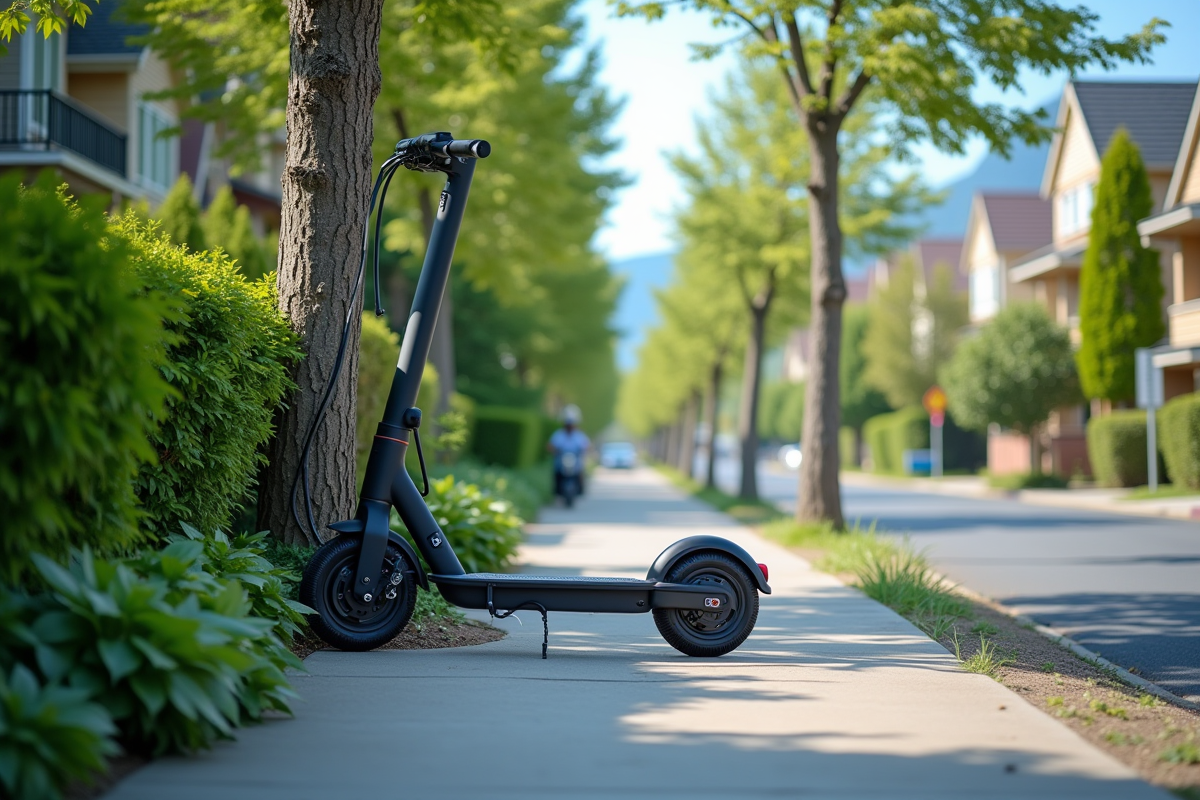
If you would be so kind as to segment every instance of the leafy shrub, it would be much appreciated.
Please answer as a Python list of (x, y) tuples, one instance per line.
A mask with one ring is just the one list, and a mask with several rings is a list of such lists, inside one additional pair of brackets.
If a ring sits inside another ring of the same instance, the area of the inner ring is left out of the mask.
[(163, 375), (178, 392), (169, 402), (163, 425), (151, 439), (158, 454), (157, 463), (142, 466), (135, 486), (146, 513), (143, 529), (161, 538), (181, 519), (208, 533), (227, 526), (238, 505), (251, 498), (257, 472), (266, 461), (262, 447), (273, 433), (272, 418), (284, 393), (293, 385), (289, 377), (290, 363), (300, 356), (295, 333), (278, 310), (273, 280), (248, 281), (229, 257), (219, 252), (192, 252), (174, 245), (152, 225), (129, 213), (113, 222), (113, 232), (128, 242), (131, 259), (145, 286), (181, 300), (183, 314), (167, 322), (170, 339)]
[(431, 478), (442, 478), (450, 475), (459, 481), (477, 485), (484, 491), (511, 504), (515, 514), (525, 521), (534, 521), (542, 507), (553, 499), (552, 468), (548, 461), (520, 470), (480, 464), (472, 460), (465, 459), (452, 466), (440, 465), (431, 469)]
[[(426, 501), (437, 523), (453, 547), (466, 572), (498, 572), (507, 568), (522, 539), (522, 520), (513, 513), (511, 504), (494, 496), (475, 485), (455, 480), (452, 475), (431, 482), (431, 492)], [(402, 529), (397, 516), (393, 513), (393, 526)], [(404, 533), (411, 542), (411, 535)]]
[(226, 185), (218, 191), (203, 216), (202, 223), (205, 242), (208, 248), (221, 249), (237, 262), (240, 271), (250, 279), (256, 279), (264, 276), (275, 269), (274, 253), (254, 235), (249, 209), (245, 206), (237, 204), (230, 186)]
[(514, 468), (530, 467), (538, 461), (549, 434), (544, 432), (543, 416), (537, 412), (525, 409), (494, 406), (480, 406), (475, 409), (475, 419), (471, 445), (471, 452), (485, 463)]
[(1164, 405), (1158, 413), (1158, 442), (1172, 481), (1175, 485), (1200, 488), (1200, 394), (1188, 394), (1173, 399)]
[(0, 669), (0, 795), (17, 798), (59, 798), (60, 790), (72, 779), (88, 779), (105, 768), (105, 757), (116, 754), (119, 749), (112, 737), (116, 730), (109, 713), (101, 706), (89, 700), (87, 691), (57, 685), (42, 686), (33, 672), (23, 664), (16, 664), (10, 671)]
[(1028, 489), (1066, 489), (1069, 483), (1068, 479), (1058, 475), (1036, 472), (1030, 473), (1016, 473), (989, 477), (989, 485), (995, 488), (1013, 491)]
[(871, 418), (864, 424), (864, 434), (870, 449), (874, 472), (890, 474), (899, 474), (903, 472), (903, 451), (910, 449), (921, 449), (929, 447), (929, 429), (928, 416), (922, 408), (914, 406)]
[(0, 513), (5, 523), (0, 542), (0, 570), (11, 579), (28, 570), (31, 551), (61, 558), (71, 545), (88, 544), (105, 553), (136, 540), (137, 505), (132, 481), (140, 465), (155, 458), (148, 439), (171, 391), (157, 369), (164, 360), (162, 318), (172, 316), (170, 304), (157, 293), (145, 293), (137, 275), (128, 268), (129, 248), (123, 241), (105, 238), (107, 225), (101, 202), (71, 203), (55, 193), (55, 178), (44, 174), (28, 191), (18, 188), (19, 176), (0, 180)]
[(1140, 410), (1124, 410), (1113, 412), (1107, 416), (1090, 419), (1087, 426), (1088, 455), (1096, 481), (1105, 486), (1138, 486), (1146, 484), (1148, 479), (1146, 413)]

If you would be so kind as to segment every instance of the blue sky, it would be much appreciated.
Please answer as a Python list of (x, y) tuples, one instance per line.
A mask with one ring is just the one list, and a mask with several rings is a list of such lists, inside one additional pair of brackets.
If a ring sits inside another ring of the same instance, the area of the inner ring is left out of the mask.
[[(653, 25), (638, 19), (615, 19), (607, 0), (587, 0), (580, 8), (588, 23), (589, 40), (601, 43), (606, 61), (600, 78), (617, 97), (624, 97), (627, 103), (613, 131), (624, 143), (612, 161), (636, 181), (620, 193), (597, 244), (612, 260), (672, 250), (667, 216), (678, 199), (678, 185), (663, 156), (667, 151), (694, 147), (694, 118), (706, 113), (708, 93), (721, 87), (723, 77), (732, 64), (731, 54), (708, 62), (691, 62), (688, 42), (717, 42), (730, 37), (730, 29), (714, 30), (708, 17), (694, 12), (675, 12)], [(1195, 78), (1200, 74), (1200, 0), (1094, 0), (1083, 3), (1101, 15), (1099, 30), (1110, 37), (1132, 32), (1156, 15), (1172, 23), (1167, 43), (1154, 52), (1154, 64), (1124, 67), (1108, 77)], [(925, 145), (917, 148), (921, 171), (933, 185), (942, 185), (972, 170), (985, 153), (983, 143), (975, 142), (965, 156), (946, 156)], [(981, 86), (977, 96), (982, 100), (1002, 100), (1025, 108), (1037, 107), (1060, 92), (1066, 75), (1027, 75), (1021, 92), (1002, 93), (992, 86)], [(1107, 75), (1099, 71), (1085, 74), (1086, 78)]]

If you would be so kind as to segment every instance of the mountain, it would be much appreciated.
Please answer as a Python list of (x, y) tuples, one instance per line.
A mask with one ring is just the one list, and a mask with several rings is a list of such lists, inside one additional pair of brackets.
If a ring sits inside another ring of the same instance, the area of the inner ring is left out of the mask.
[(611, 268), (613, 273), (624, 278), (624, 285), (618, 303), (613, 323), (619, 335), (617, 350), (617, 365), (622, 372), (636, 367), (636, 350), (645, 337), (646, 330), (657, 321), (657, 310), (654, 298), (654, 290), (666, 286), (670, 281), (673, 269), (673, 253), (665, 252), (632, 258), (612, 263)]

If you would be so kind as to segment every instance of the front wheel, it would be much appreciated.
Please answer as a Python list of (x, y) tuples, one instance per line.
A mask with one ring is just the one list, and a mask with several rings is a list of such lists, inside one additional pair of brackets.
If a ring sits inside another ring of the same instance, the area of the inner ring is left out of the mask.
[(716, 657), (731, 652), (742, 644), (754, 628), (757, 619), (759, 600), (756, 584), (739, 561), (722, 552), (702, 552), (685, 557), (673, 566), (665, 577), (665, 582), (672, 583), (718, 586), (736, 595), (735, 610), (709, 611), (674, 609), (654, 609), (653, 616), (658, 630), (668, 644), (686, 655), (696, 657)]
[[(416, 599), (415, 570), (401, 550), (391, 543), (386, 548), (382, 572), (377, 584), (380, 588), (370, 602), (364, 604), (352, 593), (361, 545), (359, 537), (339, 536), (320, 547), (305, 568), (299, 592), (301, 602), (318, 612), (308, 618), (312, 629), (326, 643), (341, 650), (362, 651), (374, 649), (394, 639), (408, 623), (414, 611)], [(393, 584), (395, 573), (401, 578)]]

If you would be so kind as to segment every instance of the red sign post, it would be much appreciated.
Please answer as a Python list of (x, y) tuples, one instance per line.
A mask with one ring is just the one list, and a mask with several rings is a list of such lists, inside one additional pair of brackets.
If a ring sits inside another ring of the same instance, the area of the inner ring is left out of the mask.
[(942, 434), (947, 406), (947, 396), (941, 387), (934, 385), (926, 391), (922, 400), (923, 406), (930, 416), (931, 432), (931, 476), (936, 477), (942, 476), (943, 438)]

